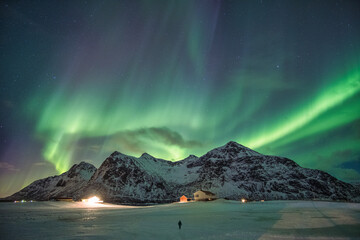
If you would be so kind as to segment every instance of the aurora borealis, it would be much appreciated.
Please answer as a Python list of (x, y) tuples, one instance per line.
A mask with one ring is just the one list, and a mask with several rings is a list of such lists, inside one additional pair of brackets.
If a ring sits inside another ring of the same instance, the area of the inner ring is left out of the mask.
[(157, 157), (175, 161), (193, 154), (200, 156), (213, 148), (233, 140), (262, 153), (289, 157), (302, 166), (324, 170), (344, 181), (360, 181), (360, 6), (358, 1), (180, 1), (155, 0), (151, 1), (1, 1), (1, 41), (0, 196), (8, 195), (37, 179), (67, 171), (72, 164), (87, 161), (98, 167), (106, 157), (116, 150), (126, 154), (138, 156), (145, 152)]

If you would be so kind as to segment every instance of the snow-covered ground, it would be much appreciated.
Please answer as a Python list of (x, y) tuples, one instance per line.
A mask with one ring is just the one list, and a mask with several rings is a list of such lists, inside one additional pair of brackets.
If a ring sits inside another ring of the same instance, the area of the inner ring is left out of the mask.
[[(360, 239), (360, 204), (355, 203), (322, 202), (300, 201), (278, 201), (243, 203), (235, 201), (218, 200), (211, 202), (202, 202), (180, 203), (142, 207), (133, 207), (105, 204), (99, 204), (56, 202), (0, 203), (0, 239), (97, 239), (244, 239), (248, 240), (253, 239)], [(180, 231), (177, 224), (180, 219), (184, 223)]]

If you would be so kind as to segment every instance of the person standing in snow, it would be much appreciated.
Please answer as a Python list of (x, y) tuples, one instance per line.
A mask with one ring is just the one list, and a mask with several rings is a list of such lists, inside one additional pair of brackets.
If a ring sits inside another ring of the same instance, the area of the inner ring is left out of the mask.
[(180, 219), (178, 223), (179, 229), (181, 229), (182, 223)]

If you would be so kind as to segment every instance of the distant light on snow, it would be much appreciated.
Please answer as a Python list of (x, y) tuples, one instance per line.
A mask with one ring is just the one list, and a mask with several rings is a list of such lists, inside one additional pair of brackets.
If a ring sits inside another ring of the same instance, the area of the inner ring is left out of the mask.
[(246, 199), (242, 198), (241, 201), (243, 203), (247, 202), (246, 201)]
[(31, 203), (35, 201), (32, 200), (28, 201), (24, 200), (18, 201), (19, 200), (15, 200), (14, 203), (22, 203), (31, 202)]
[(100, 203), (104, 202), (97, 197), (98, 196), (94, 196), (88, 199), (83, 199), (82, 202), (93, 203)]

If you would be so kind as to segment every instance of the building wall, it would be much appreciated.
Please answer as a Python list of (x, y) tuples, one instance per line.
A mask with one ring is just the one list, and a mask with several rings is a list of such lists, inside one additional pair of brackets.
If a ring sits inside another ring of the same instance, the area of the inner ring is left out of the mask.
[(180, 198), (180, 202), (187, 202), (188, 201), (187, 197), (183, 196)]

